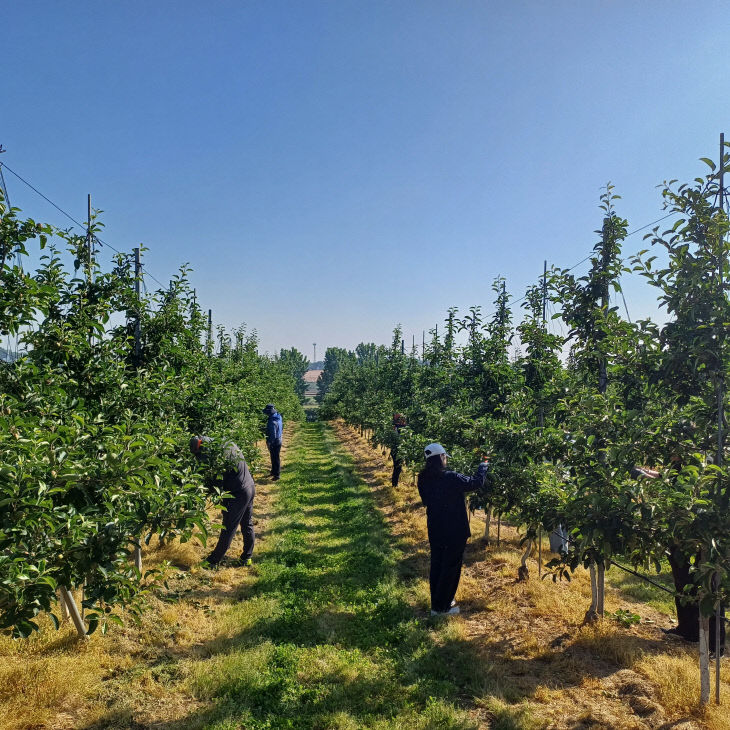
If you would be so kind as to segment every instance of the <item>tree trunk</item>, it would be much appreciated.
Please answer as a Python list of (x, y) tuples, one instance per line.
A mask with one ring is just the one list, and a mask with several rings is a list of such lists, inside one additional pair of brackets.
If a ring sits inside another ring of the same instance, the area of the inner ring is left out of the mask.
[(63, 592), (59, 589), (58, 593), (58, 597), (62, 622), (66, 622), (69, 620), (70, 616), (68, 608), (64, 598)]
[(135, 548), (134, 546), (133, 556), (135, 568), (142, 574), (142, 554), (141, 547), (139, 539), (135, 539), (134, 542)]
[(486, 543), (489, 544), (490, 542), (490, 534), (492, 515), (492, 508), (491, 506), (485, 510), (485, 530), (484, 535)]
[(600, 618), (604, 618), (605, 588), (605, 562), (600, 562), (597, 566), (597, 613)]
[(533, 540), (528, 540), (526, 544), (526, 549), (522, 556), (521, 560), (521, 564), (518, 570), (518, 581), (525, 581), (529, 579), (529, 570), (527, 566), (527, 560), (531, 553), (533, 548)]
[(66, 587), (62, 586), (58, 588), (68, 609), (78, 634), (83, 639), (88, 640), (85, 626), (72, 595)]
[(598, 601), (597, 592), (597, 579), (595, 563), (591, 563), (589, 569), (591, 584), (591, 605), (585, 615), (584, 619), (584, 623), (594, 623), (598, 618), (597, 607)]

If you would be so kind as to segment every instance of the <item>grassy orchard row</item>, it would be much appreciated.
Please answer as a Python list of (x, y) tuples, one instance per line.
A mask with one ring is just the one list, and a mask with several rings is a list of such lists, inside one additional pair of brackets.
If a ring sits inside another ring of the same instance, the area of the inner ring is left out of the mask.
[[(83, 586), (89, 631), (114, 619), (114, 606), (133, 605), (153, 576), (144, 582), (128, 555), (137, 540), (149, 541), (151, 537), (189, 539), (195, 530), (206, 534), (206, 492), (186, 447), (191, 433), (202, 432), (238, 443), (254, 465), (259, 457), (255, 446), (263, 425), (262, 404), (274, 400), (287, 418), (300, 418), (301, 407), (295, 391), (293, 351), (277, 361), (258, 356), (256, 336), (241, 329), (230, 335), (219, 329), (216, 345), (206, 334), (207, 323), (195, 301), (184, 267), (171, 283), (169, 290), (138, 297), (132, 256), (118, 256), (112, 269), (104, 272), (89, 250), (88, 239), (22, 219), (0, 199), (0, 335), (18, 337), (22, 356), (13, 363), (0, 362), (0, 629), (25, 637), (38, 627), (33, 618), (41, 611), (54, 611), (57, 589)], [(73, 272), (62, 265), (61, 248), (67, 248), (75, 262)], [(28, 266), (36, 247), (41, 247), (40, 263), (33, 272)], [(100, 224), (93, 220), (91, 234), (96, 234)]]
[[(587, 275), (577, 278), (568, 271), (554, 270), (525, 293), (522, 319), (515, 329), (503, 280), (495, 282), (495, 314), (486, 322), (478, 306), (463, 317), (451, 309), (440, 337), (436, 329), (421, 358), (401, 352), (401, 332), (396, 330), (391, 348), (362, 345), (354, 352), (328, 350), (323, 377), (323, 413), (372, 430), (377, 444), (394, 446), (393, 412), (405, 413), (409, 426), (399, 443), (399, 454), (414, 467), (422, 463), (422, 448), (428, 441), (440, 441), (450, 450), (454, 467), (467, 472), (476, 466), (482, 453), (489, 453), (492, 469), (485, 490), (473, 498), (472, 505), (509, 513), (527, 528), (527, 539), (534, 537), (540, 525), (550, 532), (560, 524), (569, 526), (571, 541), (563, 561), (553, 566), (557, 574), (567, 575), (581, 565), (591, 569), (594, 594), (589, 615), (602, 614), (603, 572), (616, 557), (644, 570), (656, 566), (671, 553), (690, 563), (692, 583), (685, 588), (687, 599), (701, 605), (700, 629), (707, 630), (708, 616), (730, 595), (730, 473), (726, 465), (726, 427), (718, 428), (727, 407), (729, 301), (723, 283), (729, 276), (728, 215), (718, 206), (719, 176), (713, 171), (689, 185), (664, 184), (663, 195), (667, 210), (677, 215), (669, 231), (649, 233), (651, 248), (624, 259), (620, 254), (628, 224), (616, 214), (611, 187), (602, 198), (603, 221)], [(650, 321), (628, 322), (610, 302), (610, 293), (620, 291), (620, 276), (631, 269), (655, 288), (669, 321), (662, 326)], [(551, 334), (544, 319), (543, 296), (552, 302), (570, 332), (565, 339)], [(659, 480), (631, 476), (633, 465), (650, 465), (662, 471)], [(520, 343), (515, 355), (509, 356), (512, 342)], [(460, 331), (466, 344), (456, 345)]]

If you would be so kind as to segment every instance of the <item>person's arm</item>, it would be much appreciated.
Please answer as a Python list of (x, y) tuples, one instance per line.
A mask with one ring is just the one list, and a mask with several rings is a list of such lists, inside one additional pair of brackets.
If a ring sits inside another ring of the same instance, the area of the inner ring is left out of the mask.
[(474, 475), (470, 477), (456, 472), (450, 472), (450, 485), (463, 492), (467, 492), (477, 490), (483, 486), (489, 465), (488, 462), (482, 462), (477, 469)]

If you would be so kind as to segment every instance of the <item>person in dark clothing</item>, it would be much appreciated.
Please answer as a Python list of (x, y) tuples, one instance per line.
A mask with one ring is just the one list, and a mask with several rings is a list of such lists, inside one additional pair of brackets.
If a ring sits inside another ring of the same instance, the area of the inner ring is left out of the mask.
[(393, 469), (391, 482), (393, 487), (398, 487), (399, 479), (403, 466), (403, 460), (399, 455), (398, 450), (401, 431), (406, 427), (406, 419), (401, 413), (395, 413), (393, 417), (394, 437), (394, 444), (391, 448), (390, 453), (393, 464)]
[[(229, 494), (222, 500), (223, 516), (223, 526), (216, 547), (205, 560), (211, 566), (217, 566), (226, 554), (240, 525), (244, 546), (240, 561), (245, 565), (251, 565), (255, 539), (253, 520), (252, 516), (255, 493), (255, 483), (242, 453), (236, 444), (228, 443), (223, 447), (222, 454), (226, 461), (228, 467), (220, 478), (206, 478), (206, 485), (210, 491), (215, 489)], [(194, 436), (190, 442), (190, 449), (199, 461), (208, 462), (210, 454), (205, 452), (210, 448), (211, 438)]]
[(426, 465), (418, 476), (418, 488), (421, 499), (427, 511), (427, 521), (428, 535), (431, 552), (430, 571), (431, 615), (456, 615), (461, 611), (454, 601), (460, 578), (464, 552), (467, 540), (471, 535), (464, 494), (483, 486), (488, 466), (486, 461), (480, 464), (474, 476), (470, 477), (446, 469), (448, 455), (440, 444), (432, 443), (425, 448)]
[[(677, 626), (671, 629), (663, 629), (664, 633), (676, 636), (690, 642), (695, 643), (699, 642), (699, 606), (697, 600), (698, 585), (694, 582), (692, 559), (675, 543), (668, 551), (668, 559), (671, 569), (676, 591), (675, 602), (677, 613)], [(714, 613), (709, 618), (709, 647), (711, 652), (716, 652), (716, 617)], [(720, 635), (720, 653), (724, 656), (726, 639), (725, 614), (725, 606), (721, 604)], [(713, 589), (717, 589), (716, 580), (713, 580)], [(699, 563), (699, 556), (695, 557), (695, 564)]]
[(268, 416), (266, 428), (266, 441), (271, 460), (271, 475), (274, 481), (279, 480), (281, 467), (280, 460), (280, 454), (282, 442), (283, 426), (283, 420), (273, 404), (269, 403), (265, 407), (262, 412)]
[[(694, 580), (692, 558), (675, 542), (668, 548), (667, 557), (671, 570), (676, 592), (675, 601), (677, 616), (677, 626), (670, 629), (662, 629), (665, 634), (677, 637), (693, 643), (699, 642), (699, 606), (696, 599), (698, 587)], [(661, 476), (659, 470), (635, 466), (630, 470), (633, 478), (643, 477), (654, 480)], [(709, 619), (709, 645), (712, 652), (716, 652), (716, 617), (714, 613)], [(720, 653), (724, 654), (726, 636), (725, 617), (725, 606), (722, 604), (720, 626)], [(668, 470), (670, 474), (680, 472), (682, 467), (681, 459), (673, 457)], [(695, 565), (699, 562), (700, 556), (695, 556)]]

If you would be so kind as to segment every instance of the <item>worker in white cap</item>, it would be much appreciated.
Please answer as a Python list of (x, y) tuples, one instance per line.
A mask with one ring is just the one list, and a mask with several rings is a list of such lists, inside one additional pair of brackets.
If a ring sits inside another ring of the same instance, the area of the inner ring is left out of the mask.
[(430, 573), (431, 615), (453, 615), (461, 612), (454, 600), (459, 582), (466, 543), (471, 534), (464, 496), (466, 492), (473, 491), (483, 486), (488, 466), (487, 460), (480, 464), (474, 476), (470, 477), (445, 468), (449, 457), (441, 443), (431, 443), (423, 450), (427, 462), (418, 476), (418, 490), (427, 512), (428, 535), (431, 552)]

